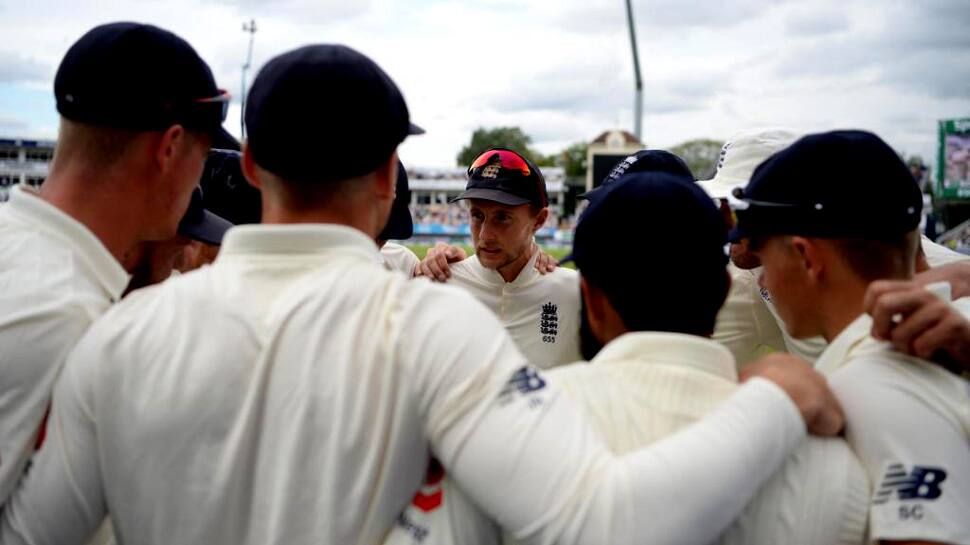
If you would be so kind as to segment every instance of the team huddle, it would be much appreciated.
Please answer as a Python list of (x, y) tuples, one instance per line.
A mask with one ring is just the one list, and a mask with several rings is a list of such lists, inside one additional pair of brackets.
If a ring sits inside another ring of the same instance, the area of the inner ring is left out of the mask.
[[(39, 190), (16, 187), (0, 213), (0, 484), (0, 543), (282, 543), (447, 544), (970, 543), (970, 260), (920, 237), (922, 192), (899, 156), (875, 134), (853, 129), (798, 136), (783, 130), (741, 131), (725, 145), (713, 179), (698, 181), (682, 159), (664, 150), (643, 150), (621, 162), (586, 200), (563, 269), (534, 240), (550, 213), (541, 169), (515, 148), (489, 148), (468, 166), (467, 188), (455, 200), (468, 209), (474, 254), (440, 243), (421, 260), (398, 242), (412, 236), (407, 174), (396, 150), (407, 137), (420, 134), (395, 83), (373, 60), (343, 45), (309, 45), (276, 56), (259, 71), (245, 102), (247, 137), (236, 156), (247, 189), (258, 188), (258, 221), (222, 220), (198, 187), (211, 151), (241, 147), (222, 127), (230, 96), (218, 88), (207, 65), (183, 39), (152, 25), (118, 23), (96, 26), (71, 46), (58, 68), (54, 88), (61, 125), (50, 176)], [(173, 248), (195, 248), (174, 265)]]

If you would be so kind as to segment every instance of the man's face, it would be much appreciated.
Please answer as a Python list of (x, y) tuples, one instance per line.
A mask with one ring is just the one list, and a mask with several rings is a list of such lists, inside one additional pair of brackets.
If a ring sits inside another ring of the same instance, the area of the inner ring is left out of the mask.
[(791, 246), (789, 237), (773, 236), (759, 243), (753, 253), (760, 261), (763, 268), (759, 278), (759, 285), (769, 293), (772, 302), (790, 334), (796, 338), (806, 338), (821, 334), (816, 317), (817, 301), (801, 261), (801, 255)]
[(471, 199), (469, 209), (471, 234), (477, 257), (483, 266), (490, 269), (497, 269), (512, 263), (526, 255), (531, 256), (532, 245), (537, 219), (532, 213), (529, 205), (510, 206), (487, 200)]

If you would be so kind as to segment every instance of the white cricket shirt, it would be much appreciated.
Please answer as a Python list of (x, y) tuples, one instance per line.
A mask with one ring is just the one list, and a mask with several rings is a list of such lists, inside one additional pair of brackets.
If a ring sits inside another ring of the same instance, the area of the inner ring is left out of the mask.
[(48, 406), (54, 382), (69, 351), (96, 317), (105, 312), (113, 301), (118, 299), (128, 283), (128, 275), (95, 235), (85, 226), (22, 186), (12, 188), (10, 201), (0, 206), (0, 503), (4, 502), (14, 487), (34, 449), (39, 429)]
[(451, 265), (452, 276), (449, 283), (465, 289), (490, 309), (507, 329), (518, 346), (534, 366), (545, 369), (582, 359), (580, 348), (581, 297), (578, 272), (560, 267), (551, 273), (542, 274), (534, 267), (540, 251), (537, 250), (513, 282), (506, 282), (498, 271), (483, 267), (476, 255)]
[(782, 328), (763, 300), (762, 290), (758, 283), (759, 268), (755, 270), (740, 269), (732, 263), (727, 266), (731, 279), (731, 286), (727, 297), (717, 316), (714, 332), (712, 338), (728, 348), (740, 368), (761, 356), (774, 351), (787, 351)]
[[(548, 382), (562, 386), (568, 396), (579, 403), (595, 428), (617, 454), (633, 451), (676, 433), (720, 407), (738, 388), (736, 365), (728, 349), (713, 341), (685, 334), (629, 332), (607, 344), (591, 362), (558, 367), (545, 373)], [(864, 541), (868, 509), (869, 485), (863, 468), (843, 439), (808, 437), (763, 486), (716, 543), (736, 545), (785, 543), (811, 545), (837, 544), (858, 545)], [(400, 518), (388, 545), (494, 544), (501, 542), (501, 529), (490, 523), (453, 481), (437, 479), (427, 484)], [(664, 517), (690, 517), (689, 508), (673, 497)]]
[(414, 276), (414, 273), (421, 260), (408, 248), (402, 245), (388, 241), (379, 250), (380, 261), (388, 270), (396, 270), (404, 273), (409, 276)]
[[(742, 270), (730, 263), (728, 270), (732, 279), (732, 285), (727, 298), (718, 315), (713, 338), (731, 351), (740, 367), (771, 351), (785, 351), (799, 356), (814, 363), (825, 349), (826, 343), (822, 337), (814, 337), (807, 339), (796, 339), (790, 335), (772, 302), (770, 293), (759, 286), (758, 281), (762, 268)], [(934, 243), (923, 237), (922, 244), (929, 264), (934, 268), (957, 261), (970, 260), (970, 256), (965, 256)]]
[[(796, 407), (778, 387), (766, 380), (751, 380), (720, 409), (681, 435), (620, 458), (609, 453), (568, 398), (530, 367), (495, 317), (465, 292), (382, 269), (374, 242), (357, 230), (335, 225), (269, 225), (231, 228), (215, 264), (134, 293), (96, 321), (70, 355), (55, 388), (48, 439), (1, 515), (0, 543), (82, 543), (109, 510), (120, 543), (289, 543), (379, 543), (418, 489), (432, 453), (484, 512), (512, 531), (545, 543), (642, 543), (705, 542), (726, 526), (762, 482), (759, 472), (771, 472), (806, 434)], [(690, 517), (659, 516), (671, 508), (671, 498), (690, 506)]]
[(870, 336), (872, 321), (865, 313), (835, 338), (818, 361), (819, 370), (829, 374), (829, 383), (847, 415), (846, 437), (866, 468), (873, 488), (870, 522), (871, 540), (921, 540), (970, 545), (970, 388), (970, 383), (939, 366), (895, 351), (889, 343), (877, 341)]

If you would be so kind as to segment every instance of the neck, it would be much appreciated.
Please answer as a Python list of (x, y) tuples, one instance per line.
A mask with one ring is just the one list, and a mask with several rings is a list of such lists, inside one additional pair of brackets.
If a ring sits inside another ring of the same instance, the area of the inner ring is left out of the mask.
[(821, 317), (822, 323), (822, 335), (827, 342), (831, 342), (864, 312), (863, 302), (867, 285), (861, 281), (856, 280), (845, 283), (834, 297), (828, 297), (822, 307)]
[(379, 231), (373, 226), (377, 223), (373, 213), (367, 213), (371, 210), (365, 207), (355, 206), (349, 203), (345, 207), (294, 209), (284, 206), (269, 199), (263, 198), (262, 223), (267, 224), (295, 224), (306, 223), (335, 224), (348, 226), (364, 232), (370, 238), (374, 239)]
[(140, 242), (142, 217), (137, 196), (125, 190), (132, 186), (130, 178), (124, 179), (110, 172), (101, 177), (88, 176), (68, 168), (55, 168), (40, 189), (40, 197), (87, 227), (119, 262), (123, 264), (125, 256)]
[(537, 248), (533, 241), (530, 245), (529, 251), (524, 253), (514, 261), (498, 268), (497, 270), (507, 284), (508, 283), (513, 282), (518, 276), (531, 259)]

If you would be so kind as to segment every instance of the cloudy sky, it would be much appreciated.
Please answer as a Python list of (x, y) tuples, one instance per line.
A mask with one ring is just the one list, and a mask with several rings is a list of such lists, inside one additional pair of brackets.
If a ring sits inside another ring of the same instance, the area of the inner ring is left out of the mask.
[[(428, 134), (407, 140), (400, 153), (410, 165), (450, 166), (476, 126), (520, 125), (545, 154), (613, 128), (633, 128), (633, 73), (623, 0), (34, 0), (0, 1), (0, 137), (56, 137), (57, 120), (51, 91), (54, 73), (63, 53), (87, 28), (107, 21), (134, 20), (156, 24), (185, 37), (211, 65), (219, 83), (238, 96), (248, 36), (242, 30), (243, 20), (257, 19), (253, 67), (284, 51), (307, 43), (336, 42), (347, 44), (373, 57), (399, 84), (409, 104), (413, 120), (427, 129)], [(634, 0), (634, 10), (645, 89), (642, 139), (651, 147), (668, 147), (692, 138), (726, 139), (737, 130), (770, 125), (808, 132), (836, 128), (867, 128), (880, 134), (900, 151), (932, 157), (936, 149), (936, 119), (970, 116), (970, 6), (967, 0)], [(230, 111), (227, 128), (239, 134), (239, 102)]]

